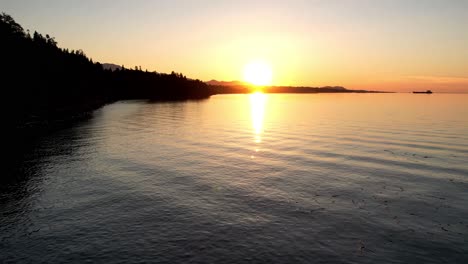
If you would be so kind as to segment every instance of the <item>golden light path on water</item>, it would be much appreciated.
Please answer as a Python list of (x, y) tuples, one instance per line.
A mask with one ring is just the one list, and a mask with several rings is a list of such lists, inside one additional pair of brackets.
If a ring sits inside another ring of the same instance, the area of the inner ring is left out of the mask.
[(257, 92), (250, 94), (249, 99), (250, 97), (251, 114), (252, 124), (254, 135), (254, 142), (257, 143), (261, 143), (262, 139), (261, 136), (263, 132), (263, 125), (265, 113), (265, 108), (267, 100), (267, 96), (264, 94), (260, 92)]

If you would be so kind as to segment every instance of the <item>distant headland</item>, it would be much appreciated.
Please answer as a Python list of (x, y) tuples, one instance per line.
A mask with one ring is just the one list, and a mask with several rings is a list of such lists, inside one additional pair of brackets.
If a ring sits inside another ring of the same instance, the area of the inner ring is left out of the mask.
[[(307, 86), (265, 86), (261, 88), (262, 92), (267, 93), (390, 93), (392, 92), (379, 91), (357, 90), (353, 90), (340, 86), (309, 87)], [(211, 88), (215, 94), (245, 93), (249, 93), (256, 89), (246, 83), (239, 81), (233, 81), (227, 82), (223, 81), (211, 80), (206, 82)]]

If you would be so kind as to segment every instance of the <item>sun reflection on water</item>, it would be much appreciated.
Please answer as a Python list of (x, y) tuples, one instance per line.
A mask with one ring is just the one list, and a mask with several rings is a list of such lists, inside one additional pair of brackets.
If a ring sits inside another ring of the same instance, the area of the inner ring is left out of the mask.
[(256, 92), (251, 94), (250, 95), (250, 100), (251, 112), (252, 124), (254, 135), (254, 141), (257, 143), (261, 143), (262, 139), (261, 136), (263, 132), (263, 126), (265, 111), (266, 99), (266, 95), (260, 92)]

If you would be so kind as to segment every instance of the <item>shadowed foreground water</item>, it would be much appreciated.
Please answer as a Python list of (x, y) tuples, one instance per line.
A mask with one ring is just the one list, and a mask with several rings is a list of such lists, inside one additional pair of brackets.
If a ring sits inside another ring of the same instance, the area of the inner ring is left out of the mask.
[(216, 95), (205, 102), (151, 103), (140, 101), (118, 102), (96, 111), (91, 119), (41, 139), (3, 177), (8, 179), (0, 188), (0, 262), (66, 262), (249, 263), (468, 263), (468, 95), (360, 94), (272, 95)]

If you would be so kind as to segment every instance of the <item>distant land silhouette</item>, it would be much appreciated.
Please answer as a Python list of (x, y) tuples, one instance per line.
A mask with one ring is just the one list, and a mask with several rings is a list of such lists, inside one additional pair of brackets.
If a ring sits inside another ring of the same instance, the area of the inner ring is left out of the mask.
[(118, 65), (110, 63), (102, 63), (102, 65), (103, 69), (108, 70), (114, 71), (118, 70), (122, 70), (122, 66), (120, 65)]
[(244, 82), (238, 81), (223, 81), (211, 80), (205, 83), (209, 84), (207, 85), (218, 86), (248, 86), (248, 84)]
[[(386, 93), (388, 92), (377, 91), (357, 90), (353, 90), (347, 89), (341, 86), (326, 86), (322, 87), (292, 86), (265, 86), (261, 88), (262, 92), (267, 93)], [(245, 83), (238, 81), (228, 81), (230, 82), (222, 81), (212, 80), (205, 83), (207, 83), (212, 88), (213, 92), (217, 94), (240, 93), (249, 93), (256, 89)]]

